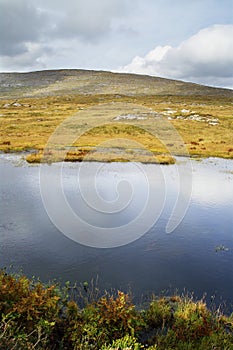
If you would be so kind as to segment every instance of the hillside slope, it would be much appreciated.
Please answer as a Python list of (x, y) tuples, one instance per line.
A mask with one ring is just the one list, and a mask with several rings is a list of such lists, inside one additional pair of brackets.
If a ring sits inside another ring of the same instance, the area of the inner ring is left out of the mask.
[[(94, 154), (94, 160), (119, 160), (124, 159), (148, 162), (153, 161), (164, 163), (173, 162), (170, 155), (189, 155), (201, 157), (214, 156), (229, 158), (233, 158), (233, 139), (232, 90), (215, 88), (190, 83), (147, 76), (94, 71), (74, 70), (56, 70), (27, 73), (0, 73), (0, 151), (8, 152), (19, 151), (35, 151), (27, 159), (32, 162), (40, 160), (49, 139), (59, 125), (75, 116), (75, 124), (70, 127), (68, 134), (75, 132), (76, 142), (70, 141), (65, 145), (58, 144), (59, 149), (70, 149), (69, 154), (65, 156), (67, 160), (78, 161), (82, 160), (98, 146), (100, 152)], [(132, 141), (135, 141), (152, 153), (153, 157), (149, 159), (141, 150), (138, 158), (138, 148)], [(113, 155), (111, 145), (118, 140), (117, 153)], [(175, 135), (179, 135), (183, 144), (177, 144)], [(109, 142), (104, 147), (105, 154), (99, 148), (105, 142)], [(120, 144), (120, 139), (128, 140), (125, 145)], [(164, 140), (160, 140), (159, 132), (163, 132)], [(119, 146), (124, 152), (119, 155)]]
[(0, 73), (0, 93), (1, 99), (28, 97), (37, 97), (70, 94), (96, 95), (97, 94), (115, 94), (131, 96), (148, 95), (177, 95), (185, 96), (190, 95), (207, 96), (214, 96), (219, 95), (228, 97), (233, 96), (232, 90), (209, 87), (180, 81), (148, 76), (130, 74), (116, 73), (101, 71), (79, 70), (49, 70), (27, 73)]

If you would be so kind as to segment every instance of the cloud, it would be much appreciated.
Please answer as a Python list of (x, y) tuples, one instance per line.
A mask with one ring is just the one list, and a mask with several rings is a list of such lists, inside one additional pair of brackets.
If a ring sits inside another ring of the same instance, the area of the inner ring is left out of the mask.
[(39, 44), (30, 42), (25, 44), (25, 51), (14, 56), (1, 56), (1, 68), (5, 71), (10, 71), (15, 70), (20, 71), (24, 70), (25, 71), (31, 71), (32, 67), (37, 70), (46, 69), (47, 65), (46, 63), (49, 55), (53, 54), (53, 50), (49, 47)]
[(154, 75), (168, 78), (181, 79), (208, 84), (212, 82), (224, 86), (232, 86), (233, 68), (233, 25), (215, 25), (201, 30), (196, 34), (184, 41), (176, 47), (168, 46), (158, 46), (143, 57), (136, 56), (129, 64), (119, 69), (120, 71), (127, 72)]
[[(71, 60), (76, 63), (73, 65), (77, 67), (79, 60), (86, 62), (84, 51), (88, 51), (89, 45), (92, 49), (92, 56), (96, 56), (97, 53), (93, 54), (94, 46), (102, 42), (115, 31), (115, 20), (126, 17), (131, 9), (132, 0), (102, 0), (98, 2), (95, 0), (71, 0), (67, 1), (61, 0), (0, 0), (0, 61), (2, 70), (26, 70), (41, 69), (51, 66), (53, 68), (58, 67), (61, 58), (66, 52), (66, 61), (62, 66), (67, 67), (72, 65)], [(84, 46), (82, 50), (78, 50), (81, 42)], [(50, 55), (47, 54), (50, 48)]]
[(30, 0), (0, 0), (0, 9), (1, 7), (0, 16), (0, 54), (4, 56), (14, 56), (20, 54), (20, 55), (28, 51), (27, 42), (35, 42), (39, 40), (43, 26), (46, 20), (45, 16), (36, 8)]
[[(228, 0), (207, 0), (186, 2), (179, 0), (174, 8), (172, 0), (143, 0), (100, 0), (0, 0), (0, 70), (5, 71), (24, 71), (37, 69), (76, 68), (113, 70), (120, 66), (121, 70), (193, 81), (214, 85), (229, 86), (232, 62), (231, 31), (232, 26), (224, 25), (232, 22), (231, 7)], [(157, 47), (153, 50), (148, 52), (152, 45)], [(208, 27), (195, 34), (199, 29)], [(129, 65), (131, 57), (135, 57)], [(223, 25), (212, 26), (216, 23)]]
[(67, 8), (61, 13), (56, 23), (54, 33), (55, 36), (70, 38), (81, 38), (87, 41), (95, 41), (109, 34), (112, 28), (112, 21), (116, 18), (124, 16), (128, 13), (130, 0), (122, 1), (124, 0), (103, 0), (99, 1), (93, 0), (84, 0), (74, 1), (72, 0)]

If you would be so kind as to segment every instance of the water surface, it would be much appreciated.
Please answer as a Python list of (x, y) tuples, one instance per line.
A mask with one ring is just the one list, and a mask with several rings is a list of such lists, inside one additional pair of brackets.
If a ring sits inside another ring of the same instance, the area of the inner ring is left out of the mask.
[[(160, 167), (159, 165), (140, 165), (140, 167), (154, 176), (154, 188), (156, 192), (155, 207), (163, 196), (165, 205), (155, 210), (158, 220), (142, 237), (131, 243), (117, 248), (95, 248), (82, 245), (69, 239), (56, 228), (48, 216), (43, 204), (40, 191), (39, 173), (40, 167), (27, 165), (16, 156), (0, 155), (0, 174), (1, 178), (0, 191), (1, 204), (0, 243), (0, 267), (8, 267), (13, 264), (13, 270), (18, 271), (21, 267), (25, 274), (39, 276), (44, 282), (56, 278), (62, 281), (90, 281), (98, 276), (98, 287), (102, 289), (115, 288), (125, 290), (131, 289), (136, 298), (153, 293), (165, 293), (170, 294), (177, 290), (194, 292), (197, 297), (202, 297), (205, 292), (209, 301), (213, 295), (216, 302), (223, 300), (230, 305), (233, 301), (233, 161), (213, 158), (200, 161), (192, 161), (192, 193), (187, 211), (181, 223), (171, 234), (166, 234), (166, 226), (177, 197), (178, 190), (177, 167), (173, 165)], [(118, 193), (116, 184), (121, 180), (131, 181), (135, 189), (133, 202), (126, 203), (125, 209), (110, 215), (98, 214), (84, 203), (77, 175), (80, 164), (66, 163), (63, 168), (64, 178), (64, 191), (70, 204), (84, 219), (94, 225), (106, 228), (123, 226), (139, 215), (141, 203), (146, 199), (146, 189), (145, 184), (135, 170), (135, 164), (116, 163), (102, 164), (102, 169), (96, 179), (99, 196), (110, 205), (117, 199)], [(90, 163), (86, 165), (91, 174), (97, 167), (96, 163)], [(185, 159), (178, 159), (178, 167), (186, 167)], [(62, 218), (63, 212), (62, 206), (56, 206)], [(87, 172), (85, 180), (87, 188), (90, 180)], [(51, 173), (57, 165), (50, 165)], [(48, 187), (53, 185), (48, 182)], [(166, 193), (164, 198), (164, 188)]]

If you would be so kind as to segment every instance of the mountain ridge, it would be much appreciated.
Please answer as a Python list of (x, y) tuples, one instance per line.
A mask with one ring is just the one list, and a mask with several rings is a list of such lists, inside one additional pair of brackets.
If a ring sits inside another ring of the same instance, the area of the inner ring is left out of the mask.
[(164, 78), (138, 74), (90, 70), (78, 69), (59, 69), (57, 70), (47, 70), (27, 72), (4, 72), (0, 73), (0, 87), (1, 99), (29, 97), (36, 97), (72, 94), (90, 95), (105, 94), (103, 95), (116, 94), (128, 96), (162, 95), (185, 96), (191, 95), (206, 96), (224, 96), (228, 97), (233, 96), (233, 90), (224, 88), (212, 87), (184, 81)]

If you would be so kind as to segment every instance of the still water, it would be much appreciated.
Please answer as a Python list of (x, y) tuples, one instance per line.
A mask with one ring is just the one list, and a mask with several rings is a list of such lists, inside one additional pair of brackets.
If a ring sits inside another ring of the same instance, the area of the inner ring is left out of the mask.
[[(98, 279), (98, 288), (103, 289), (120, 289), (126, 291), (131, 289), (137, 300), (152, 293), (167, 294), (186, 291), (194, 292), (196, 297), (201, 297), (207, 292), (207, 302), (213, 298), (217, 304), (222, 301), (226, 301), (229, 308), (233, 303), (233, 161), (213, 158), (200, 161), (191, 160), (192, 178), (189, 182), (190, 196), (185, 198), (187, 209), (183, 208), (183, 215), (178, 226), (169, 234), (166, 228), (172, 211), (175, 206), (183, 179), (178, 180), (179, 169), (185, 170), (190, 164), (184, 158), (177, 159), (177, 165), (164, 166), (129, 163), (66, 163), (63, 167), (63, 189), (67, 202), (74, 212), (92, 227), (108, 229), (121, 227), (123, 234), (128, 223), (134, 221), (135, 236), (127, 241), (129, 231), (125, 230), (125, 239), (115, 249), (108, 243), (104, 248), (104, 238), (98, 249), (91, 239), (82, 241), (84, 227), (76, 227), (77, 236), (69, 238), (59, 230), (51, 215), (51, 211), (47, 213), (41, 194), (40, 175), (41, 167), (37, 165), (29, 166), (17, 155), (0, 155), (0, 196), (1, 200), (0, 245), (0, 268), (12, 266), (13, 272), (22, 269), (27, 276), (38, 276), (44, 281), (55, 279), (74, 282), (92, 281)], [(148, 186), (150, 192), (154, 194), (154, 202), (149, 202), (149, 218), (143, 217), (138, 222), (133, 219), (140, 217), (141, 207), (148, 198)], [(41, 165), (46, 168), (48, 193), (55, 191), (52, 175), (59, 165)], [(70, 222), (61, 203), (54, 202), (55, 210), (64, 226), (69, 226)], [(94, 210), (91, 204), (93, 175), (95, 181)], [(106, 206), (96, 210), (99, 198)], [(85, 165), (85, 171), (80, 181), (80, 167)], [(138, 227), (146, 232), (137, 233)], [(106, 214), (107, 207), (112, 209)], [(154, 220), (149, 220), (154, 214)]]

